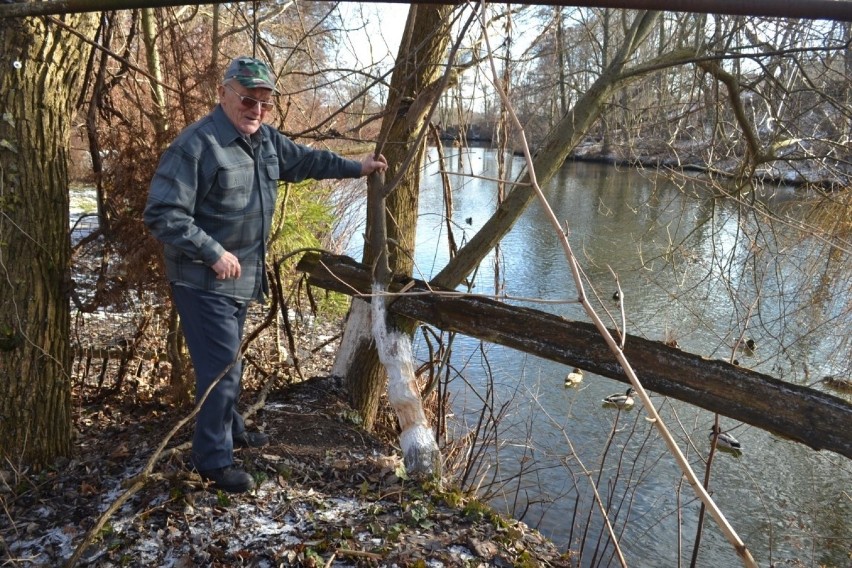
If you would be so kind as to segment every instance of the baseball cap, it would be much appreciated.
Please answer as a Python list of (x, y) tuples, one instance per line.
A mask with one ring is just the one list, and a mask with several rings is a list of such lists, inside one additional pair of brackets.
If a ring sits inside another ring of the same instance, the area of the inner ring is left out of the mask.
[(275, 84), (275, 78), (268, 66), (260, 60), (245, 56), (241, 56), (234, 59), (230, 64), (224, 74), (223, 82), (227, 81), (231, 79), (236, 79), (240, 84), (249, 89), (258, 88), (265, 88), (276, 91)]

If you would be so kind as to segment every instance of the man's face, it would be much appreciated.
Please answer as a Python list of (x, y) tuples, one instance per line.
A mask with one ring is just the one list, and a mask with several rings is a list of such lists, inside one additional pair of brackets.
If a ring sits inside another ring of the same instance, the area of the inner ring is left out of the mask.
[[(251, 135), (259, 129), (266, 114), (271, 106), (272, 89), (260, 88), (248, 89), (244, 87), (237, 81), (229, 81), (218, 87), (219, 100), (224, 112), (239, 132), (245, 135)], [(261, 105), (254, 101), (269, 103), (269, 105)]]

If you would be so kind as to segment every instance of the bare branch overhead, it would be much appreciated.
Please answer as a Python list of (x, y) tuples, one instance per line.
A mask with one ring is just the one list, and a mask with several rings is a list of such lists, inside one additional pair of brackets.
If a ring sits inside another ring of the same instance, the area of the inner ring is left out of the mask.
[[(823, 20), (852, 21), (852, 0), (809, 0), (805, 2), (779, 2), (775, 0), (565, 0), (561, 1), (547, 0), (533, 0), (513, 3), (519, 5), (542, 5), (656, 10), (674, 12), (705, 13)], [(57, 0), (50, 2), (22, 2), (0, 3), (0, 18), (25, 17), (111, 10), (119, 10), (173, 6), (220, 4), (227, 2), (216, 0)], [(462, 0), (417, 0), (409, 4), (463, 4)], [(397, 3), (392, 0), (380, 0), (374, 3)]]

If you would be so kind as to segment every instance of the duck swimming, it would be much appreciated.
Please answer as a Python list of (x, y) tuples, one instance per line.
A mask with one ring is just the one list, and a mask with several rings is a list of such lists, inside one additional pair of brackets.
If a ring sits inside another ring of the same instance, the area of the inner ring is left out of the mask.
[(756, 342), (750, 338), (746, 338), (740, 342), (740, 345), (742, 353), (748, 356), (753, 356), (756, 348)]
[(717, 448), (725, 449), (737, 452), (741, 452), (742, 448), (741, 444), (734, 436), (727, 432), (723, 432), (714, 424), (709, 435), (709, 440), (712, 442), (714, 436), (717, 436)]
[(828, 386), (839, 391), (852, 392), (852, 380), (828, 375), (821, 380)]
[(635, 404), (632, 395), (635, 391), (632, 387), (627, 389), (624, 394), (615, 394), (605, 397), (602, 401), (604, 405), (611, 405), (620, 408), (630, 408)]
[(565, 387), (571, 387), (575, 386), (580, 383), (583, 379), (583, 373), (581, 369), (575, 367), (573, 370), (566, 375), (564, 383)]

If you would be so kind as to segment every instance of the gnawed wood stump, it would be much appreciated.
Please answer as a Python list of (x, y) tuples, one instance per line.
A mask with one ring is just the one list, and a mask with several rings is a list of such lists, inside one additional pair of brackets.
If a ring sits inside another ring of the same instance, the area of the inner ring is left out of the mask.
[(370, 244), (372, 251), (376, 258), (373, 273), (371, 312), (371, 327), (380, 362), (384, 365), (388, 376), (388, 398), (397, 415), (401, 427), (400, 442), (407, 474), (416, 478), (440, 477), (440, 454), (434, 434), (425, 415), (416, 381), (414, 358), (409, 335), (396, 328), (386, 308), (388, 287), (393, 275), (388, 262), (387, 231), (385, 213), (386, 193), (384, 173), (373, 173), (368, 180), (368, 197)]
[(375, 284), (373, 288), (374, 298), (372, 304), (372, 330), (380, 360), (388, 374), (388, 399), (396, 413), (401, 427), (400, 442), (407, 474), (414, 477), (440, 477), (440, 454), (433, 431), (430, 427), (426, 418), (416, 381), (413, 362), (414, 358), (409, 335), (393, 329), (387, 316), (383, 294), (387, 291), (381, 285)]

